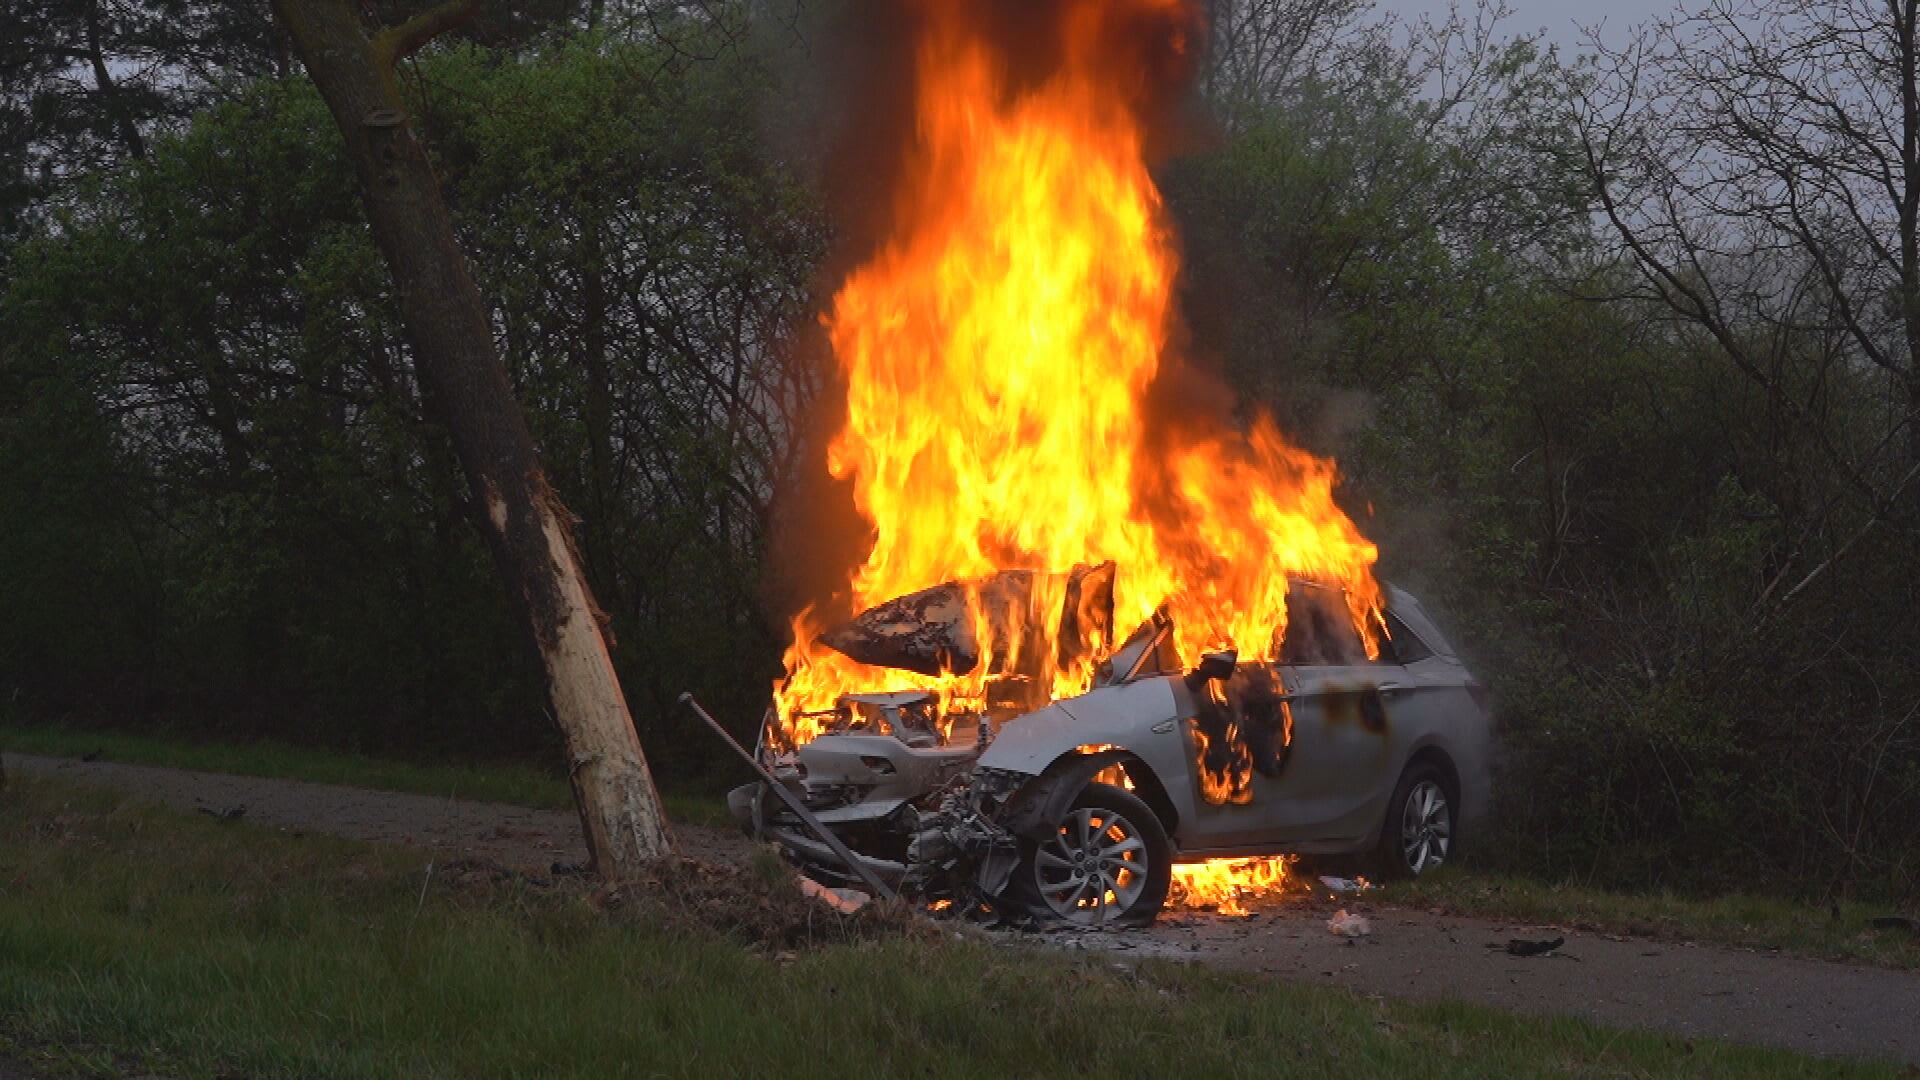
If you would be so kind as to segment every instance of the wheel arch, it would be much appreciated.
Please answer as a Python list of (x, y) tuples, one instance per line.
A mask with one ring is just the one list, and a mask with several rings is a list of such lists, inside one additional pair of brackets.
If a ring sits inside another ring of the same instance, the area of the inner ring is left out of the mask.
[(1000, 814), (1000, 823), (1014, 834), (1034, 839), (1063, 814), (1085, 786), (1109, 768), (1118, 767), (1124, 772), (1134, 794), (1152, 811), (1169, 838), (1175, 837), (1180, 816), (1167, 789), (1150, 765), (1134, 752), (1119, 747), (1085, 745), (1060, 755), (1040, 774), (1013, 794)]
[(1461, 777), (1458, 769), (1452, 758), (1443, 747), (1435, 743), (1428, 743), (1416, 749), (1409, 757), (1399, 775), (1395, 777), (1395, 785), (1411, 770), (1422, 765), (1431, 765), (1440, 773), (1447, 794), (1457, 813), (1461, 796)]
[[(1435, 742), (1427, 741), (1417, 745), (1404, 761), (1400, 770), (1391, 775), (1391, 780), (1378, 795), (1378, 810), (1362, 847), (1357, 850), (1364, 852), (1374, 850), (1386, 833), (1386, 819), (1392, 811), (1393, 796), (1402, 781), (1410, 771), (1423, 765), (1432, 767), (1441, 774), (1442, 784), (1455, 807), (1459, 805), (1461, 778), (1457, 765), (1444, 747)], [(1456, 829), (1459, 827), (1456, 808)]]
[(1457, 844), (1461, 831), (1460, 804), (1461, 778), (1457, 764), (1443, 746), (1430, 742), (1419, 746), (1410, 754), (1388, 790), (1364, 856), (1382, 876), (1395, 876), (1383, 852), (1390, 835), (1390, 820), (1396, 811), (1398, 793), (1410, 774), (1421, 768), (1430, 768), (1437, 773), (1444, 792), (1452, 808), (1453, 841)]

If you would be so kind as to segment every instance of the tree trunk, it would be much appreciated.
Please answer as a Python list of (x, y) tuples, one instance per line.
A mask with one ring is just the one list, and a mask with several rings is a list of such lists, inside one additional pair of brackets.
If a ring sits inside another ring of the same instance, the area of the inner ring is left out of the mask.
[(450, 434), (498, 567), (528, 621), (547, 673), (554, 712), (569, 754), (573, 787), (594, 869), (609, 877), (631, 877), (642, 861), (671, 852), (663, 812), (610, 657), (571, 533), (571, 518), (550, 488), (494, 344), (487, 314), (458, 242), (423, 145), (412, 130), (393, 70), (397, 61), (478, 11), (478, 0), (457, 0), (370, 37), (349, 0), (273, 0), (273, 8), (338, 124), (356, 172), (372, 233), (392, 273), (426, 409)]

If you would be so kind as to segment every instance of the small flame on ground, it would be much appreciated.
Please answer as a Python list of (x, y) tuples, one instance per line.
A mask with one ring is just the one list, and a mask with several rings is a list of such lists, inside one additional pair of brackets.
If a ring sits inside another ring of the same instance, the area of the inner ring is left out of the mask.
[(1251, 914), (1244, 902), (1277, 898), (1286, 888), (1292, 858), (1287, 855), (1230, 859), (1212, 859), (1202, 863), (1174, 865), (1168, 906), (1190, 910), (1212, 910), (1224, 915), (1243, 916)]

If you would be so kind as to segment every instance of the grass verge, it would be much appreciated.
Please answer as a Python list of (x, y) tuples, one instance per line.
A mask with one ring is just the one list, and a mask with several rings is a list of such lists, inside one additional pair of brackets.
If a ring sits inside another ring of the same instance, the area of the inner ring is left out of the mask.
[(174, 1076), (314, 1077), (919, 1076), (1131, 1075), (1516, 1077), (1587, 1076), (1894, 1077), (1897, 1069), (1523, 1017), (1460, 1004), (1392, 1002), (1161, 962), (1120, 970), (1108, 959), (999, 947), (950, 935), (861, 925), (808, 905), (803, 945), (780, 944), (689, 918), (717, 905), (778, 907), (796, 898), (783, 875), (764, 874), (760, 891), (735, 887), (732, 898), (679, 892), (660, 902), (641, 894), (610, 910), (606, 892), (537, 888), (523, 880), (424, 875), (418, 854), (314, 836), (296, 840), (253, 827), (129, 805), (113, 794), (40, 778), (15, 779), (0, 800), (0, 1046), (36, 1066), (102, 1074), (153, 1069)]
[[(422, 764), (298, 746), (269, 740), (241, 742), (202, 741), (177, 737), (0, 721), (0, 751), (66, 757), (97, 755), (102, 760), (426, 794), (568, 811), (575, 807), (570, 786), (564, 778), (531, 766), (515, 764)], [(668, 790), (661, 793), (669, 818), (676, 822), (715, 825), (731, 824), (722, 796), (713, 793)]]
[(1385, 903), (1439, 910), (1451, 914), (1511, 919), (1598, 932), (1786, 951), (1809, 956), (1901, 968), (1920, 968), (1920, 936), (1902, 928), (1875, 928), (1871, 919), (1892, 913), (1892, 908), (1849, 902), (1819, 905), (1748, 894), (1703, 898), (1670, 893), (1620, 893), (1504, 875), (1445, 867), (1413, 881), (1391, 883), (1368, 897)]

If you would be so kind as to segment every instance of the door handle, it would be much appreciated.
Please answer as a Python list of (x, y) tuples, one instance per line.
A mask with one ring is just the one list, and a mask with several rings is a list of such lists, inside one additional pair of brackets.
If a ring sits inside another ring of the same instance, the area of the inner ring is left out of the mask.
[(1395, 694), (1414, 689), (1412, 685), (1397, 683), (1386, 683), (1378, 686), (1377, 689), (1381, 694)]

